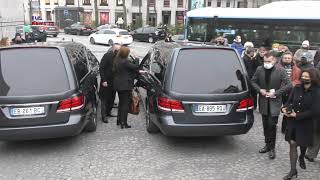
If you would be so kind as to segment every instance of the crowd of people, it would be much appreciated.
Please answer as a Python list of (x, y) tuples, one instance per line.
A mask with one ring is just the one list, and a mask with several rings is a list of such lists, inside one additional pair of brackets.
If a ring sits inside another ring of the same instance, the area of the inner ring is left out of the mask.
[[(320, 146), (320, 110), (317, 108), (320, 103), (320, 49), (316, 52), (315, 56), (309, 51), (310, 44), (308, 40), (303, 41), (300, 48), (294, 54), (290, 52), (288, 47), (278, 44), (274, 44), (271, 48), (265, 47), (260, 47), (256, 50), (252, 42), (247, 42), (242, 45), (240, 36), (236, 36), (231, 47), (235, 49), (242, 58), (251, 82), (251, 95), (253, 96), (256, 108), (258, 107), (262, 116), (263, 132), (265, 139), (265, 146), (258, 153), (267, 153), (270, 159), (276, 159), (276, 136), (278, 120), (281, 112), (283, 116), (281, 126), (281, 131), (289, 145), (290, 171), (283, 179), (287, 180), (298, 176), (296, 165), (298, 161), (301, 169), (306, 169), (305, 158), (312, 163), (317, 156)], [(218, 37), (215, 41), (216, 44), (224, 46), (224, 41), (222, 37)], [(297, 146), (300, 148), (300, 155), (298, 156)]]

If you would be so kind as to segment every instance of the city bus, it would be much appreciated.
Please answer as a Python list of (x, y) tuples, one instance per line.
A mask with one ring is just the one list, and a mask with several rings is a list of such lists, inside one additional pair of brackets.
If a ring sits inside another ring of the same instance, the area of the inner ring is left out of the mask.
[(209, 42), (214, 38), (221, 35), (228, 39), (229, 44), (231, 44), (236, 35), (241, 35), (243, 43), (246, 41), (250, 41), (254, 43), (255, 47), (262, 46), (270, 47), (274, 42), (288, 46), (291, 51), (293, 51), (299, 48), (304, 40), (309, 40), (312, 50), (320, 46), (320, 16), (319, 9), (315, 8), (236, 8), (200, 8), (187, 12), (186, 17), (185, 36), (188, 41), (196, 41)]

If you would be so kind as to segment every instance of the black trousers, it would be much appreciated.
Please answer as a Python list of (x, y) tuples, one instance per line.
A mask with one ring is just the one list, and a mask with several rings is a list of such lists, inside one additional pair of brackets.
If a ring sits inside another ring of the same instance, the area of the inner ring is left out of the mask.
[(116, 91), (114, 91), (112, 86), (108, 86), (108, 87), (103, 88), (101, 98), (101, 114), (102, 118), (104, 118), (108, 115), (110, 114), (114, 104), (115, 99)]
[(117, 91), (119, 99), (118, 112), (118, 121), (119, 121), (123, 124), (127, 124), (127, 120), (129, 109), (130, 98), (132, 94), (132, 90), (125, 90), (123, 91)]
[(271, 115), (262, 115), (263, 127), (265, 139), (266, 146), (271, 149), (273, 149), (275, 148), (276, 138), (277, 125), (278, 121), (278, 116), (274, 117), (271, 117)]

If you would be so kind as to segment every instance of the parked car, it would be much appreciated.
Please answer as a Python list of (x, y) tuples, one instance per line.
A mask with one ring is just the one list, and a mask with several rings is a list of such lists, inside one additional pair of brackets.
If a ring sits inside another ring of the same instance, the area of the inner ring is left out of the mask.
[(32, 25), (31, 27), (32, 33), (31, 31), (31, 36), (33, 40), (33, 41), (42, 42), (46, 42), (47, 36), (47, 32), (45, 30), (44, 26), (40, 25)]
[(93, 29), (93, 28), (87, 25), (84, 25), (79, 23), (75, 23), (70, 26), (64, 28), (64, 32), (67, 34), (82, 35), (90, 35), (92, 33)]
[(57, 37), (59, 33), (59, 30), (57, 26), (44, 26), (44, 29), (47, 33), (47, 35), (52, 35), (53, 37)]
[(159, 131), (168, 136), (214, 136), (235, 135), (247, 133), (251, 128), (254, 121), (253, 110), (254, 104), (250, 92), (247, 73), (241, 59), (234, 49), (211, 46), (191, 45), (184, 45), (176, 43), (167, 43), (163, 41), (158, 41), (142, 61), (140, 67), (148, 73), (139, 76), (138, 86), (144, 87), (144, 89), (140, 89), (142, 95), (144, 95), (143, 102), (146, 112), (145, 118), (146, 122), (146, 128), (149, 133), (155, 133)]
[(131, 32), (131, 36), (132, 35), (134, 40), (143, 41), (151, 43), (157, 42), (156, 41), (165, 39), (166, 35), (166, 31), (164, 29), (155, 27), (144, 27), (137, 29)]
[(17, 140), (53, 138), (77, 135), (84, 130), (91, 132), (96, 130), (97, 122), (97, 102), (96, 98), (97, 78), (99, 63), (91, 51), (81, 44), (73, 42), (61, 42), (63, 43), (39, 44), (39, 43), (34, 46), (13, 46), (4, 48), (0, 48), (1, 65), (0, 72), (0, 140)]
[(93, 44), (106, 44), (111, 46), (112, 45), (115, 43), (123, 44), (124, 45), (128, 45), (132, 43), (133, 42), (133, 38), (132, 37), (127, 30), (114, 28), (116, 29), (102, 29), (99, 31), (90, 35), (89, 38), (90, 43)]

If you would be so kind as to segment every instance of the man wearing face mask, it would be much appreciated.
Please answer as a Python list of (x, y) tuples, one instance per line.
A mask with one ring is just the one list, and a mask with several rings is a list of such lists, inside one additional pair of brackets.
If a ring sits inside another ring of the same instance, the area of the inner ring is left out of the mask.
[(306, 52), (302, 53), (300, 58), (296, 60), (296, 62), (298, 66), (301, 70), (311, 69), (315, 68), (314, 67), (313, 63), (312, 65), (313, 61), (313, 56), (311, 52)]
[(263, 66), (258, 67), (251, 81), (253, 87), (259, 94), (259, 111), (262, 115), (263, 127), (265, 139), (265, 146), (259, 150), (259, 153), (265, 153), (269, 152), (269, 158), (273, 160), (276, 156), (275, 150), (276, 136), (276, 129), (280, 112), (280, 109), (282, 105), (282, 95), (293, 87), (284, 69), (277, 66), (275, 66), (277, 60), (276, 55), (269, 51), (264, 58), (264, 62)]
[(104, 123), (108, 123), (108, 121), (107, 117), (116, 117), (116, 115), (112, 115), (111, 113), (114, 103), (116, 91), (113, 90), (113, 73), (112, 69), (113, 65), (113, 62), (121, 46), (118, 44), (114, 44), (104, 55), (102, 59), (101, 59), (99, 71), (100, 71), (101, 82), (100, 87), (99, 94), (101, 101), (101, 110), (102, 120)]
[(231, 44), (231, 48), (233, 48), (237, 50), (240, 56), (241, 55), (242, 55), (244, 48), (244, 47), (241, 43), (241, 36), (236, 36), (236, 38), (235, 38), (233, 43)]

